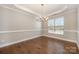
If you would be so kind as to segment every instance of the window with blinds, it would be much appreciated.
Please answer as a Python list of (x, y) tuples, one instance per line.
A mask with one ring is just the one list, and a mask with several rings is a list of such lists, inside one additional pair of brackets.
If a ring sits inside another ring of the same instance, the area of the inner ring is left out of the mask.
[(59, 17), (57, 18), (56, 18), (48, 20), (48, 33), (51, 33), (64, 35), (64, 17)]

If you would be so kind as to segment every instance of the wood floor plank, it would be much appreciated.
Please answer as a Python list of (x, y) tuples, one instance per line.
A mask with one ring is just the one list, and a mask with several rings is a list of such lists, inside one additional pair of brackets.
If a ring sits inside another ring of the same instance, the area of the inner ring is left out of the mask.
[(68, 54), (72, 53), (76, 54), (74, 53), (78, 53), (78, 48), (76, 44), (77, 43), (69, 42), (65, 41), (56, 39), (55, 38), (51, 38), (43, 36), (30, 40), (26, 41), (12, 45), (2, 48), (0, 48), (0, 54), (64, 54), (68, 53)]

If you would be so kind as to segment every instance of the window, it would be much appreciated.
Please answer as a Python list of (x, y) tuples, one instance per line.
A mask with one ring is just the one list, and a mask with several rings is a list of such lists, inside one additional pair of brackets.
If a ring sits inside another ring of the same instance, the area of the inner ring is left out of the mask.
[(64, 35), (64, 17), (59, 17), (57, 18), (56, 18), (48, 20), (48, 32), (51, 33)]

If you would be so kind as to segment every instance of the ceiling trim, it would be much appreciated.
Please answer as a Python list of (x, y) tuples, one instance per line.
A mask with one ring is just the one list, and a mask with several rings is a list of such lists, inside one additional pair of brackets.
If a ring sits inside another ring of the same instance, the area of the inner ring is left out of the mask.
[(24, 11), (17, 10), (13, 8), (9, 7), (5, 5), (1, 5), (0, 7), (1, 7), (11, 10), (18, 12), (19, 12), (25, 15), (29, 15), (29, 14), (22, 12)]
[(16, 6), (18, 8), (31, 13), (37, 16), (41, 16), (41, 15), (27, 8), (24, 8), (23, 6), (15, 4), (14, 6)]
[(50, 14), (46, 15), (48, 17), (52, 15), (60, 13), (64, 11), (68, 8), (67, 4), (65, 7), (57, 11)]
[[(27, 8), (21, 7), (23, 6), (17, 5), (15, 4), (14, 6), (20, 9), (31, 13), (34, 14), (35, 17), (37, 17), (41, 18), (42, 16), (39, 14)], [(52, 13), (45, 16), (46, 17), (52, 16), (52, 15), (60, 13), (64, 11), (69, 7), (67, 5), (61, 9), (57, 11)], [(0, 6), (14, 11), (15, 11), (19, 12), (23, 14), (26, 14), (27, 16), (27, 13), (23, 13), (23, 12), (15, 9), (7, 6), (6, 5), (2, 5)]]
[[(41, 16), (41, 15), (27, 8), (22, 7), (24, 6), (18, 5), (15, 4), (14, 6), (16, 6), (16, 7), (26, 11), (31, 13), (39, 17)], [(65, 6), (61, 9), (57, 11), (47, 15), (45, 16), (48, 17), (55, 14), (60, 13), (64, 11), (69, 7), (67, 5)]]

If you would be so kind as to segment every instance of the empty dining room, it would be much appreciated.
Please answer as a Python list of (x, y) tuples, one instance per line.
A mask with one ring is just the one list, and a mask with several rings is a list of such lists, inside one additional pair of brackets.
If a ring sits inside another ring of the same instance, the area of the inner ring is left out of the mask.
[(0, 4), (0, 54), (79, 54), (79, 4)]

